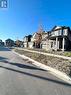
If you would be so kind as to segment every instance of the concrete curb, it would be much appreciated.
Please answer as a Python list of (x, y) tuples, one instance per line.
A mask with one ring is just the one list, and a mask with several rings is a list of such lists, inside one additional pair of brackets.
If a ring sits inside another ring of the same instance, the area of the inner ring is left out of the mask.
[(32, 50), (25, 49), (17, 48), (18, 49), (31, 52), (37, 53), (49, 56), (61, 58), (69, 60), (71, 60), (71, 57), (68, 57), (60, 55), (53, 54), (41, 52)]
[(60, 70), (57, 70), (51, 67), (45, 65), (34, 60), (24, 55), (22, 55), (14, 51), (12, 52), (14, 53), (21, 57), (29, 60), (30, 61), (32, 61), (32, 64), (37, 66), (40, 67), (40, 68), (48, 71), (52, 74), (57, 77), (70, 84), (71, 84), (71, 78), (64, 73), (59, 71)]

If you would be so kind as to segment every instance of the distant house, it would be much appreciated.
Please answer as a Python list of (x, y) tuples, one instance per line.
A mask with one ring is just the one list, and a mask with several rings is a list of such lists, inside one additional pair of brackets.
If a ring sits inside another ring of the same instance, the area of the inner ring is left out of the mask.
[(26, 35), (23, 39), (23, 43), (25, 49), (26, 48), (30, 47), (31, 49), (31, 39), (32, 35), (28, 35), (27, 37)]
[(41, 45), (42, 39), (42, 35), (46, 32), (42, 31), (39, 31), (35, 33), (32, 35), (31, 41), (33, 48), (41, 48), (42, 46)]
[(23, 42), (19, 40), (16, 40), (15, 42), (15, 46), (18, 47), (23, 47)]
[(4, 42), (0, 39), (0, 46), (4, 46)]
[(45, 35), (47, 36), (43, 37), (45, 36), (42, 37), (42, 41), (41, 44), (42, 42), (42, 47), (43, 49), (52, 50), (64, 50), (62, 51), (66, 50), (70, 50), (71, 48), (71, 32), (69, 27), (63, 26), (57, 26), (53, 27), (54, 28), (50, 31), (48, 31)]
[(33, 46), (33, 48), (40, 48), (41, 38), (42, 40), (41, 35), (42, 34), (35, 32), (37, 33), (34, 33), (31, 39), (31, 42)]
[(10, 39), (6, 39), (8, 40), (5, 40), (5, 44), (7, 47), (11, 47), (14, 46), (14, 41)]

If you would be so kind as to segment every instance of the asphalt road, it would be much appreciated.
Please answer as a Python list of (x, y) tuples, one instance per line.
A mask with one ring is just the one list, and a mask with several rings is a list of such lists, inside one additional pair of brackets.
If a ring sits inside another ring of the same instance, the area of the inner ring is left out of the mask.
[(7, 48), (1, 47), (0, 48), (0, 95), (71, 95), (71, 85), (70, 85), (59, 79), (54, 76), (47, 71), (42, 71), (44, 70), (40, 69), (37, 67), (24, 61), (22, 58), (15, 54)]

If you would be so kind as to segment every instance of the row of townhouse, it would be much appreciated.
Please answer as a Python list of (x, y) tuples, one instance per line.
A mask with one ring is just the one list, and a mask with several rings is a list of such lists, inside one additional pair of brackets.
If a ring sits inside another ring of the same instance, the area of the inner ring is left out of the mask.
[(23, 40), (23, 44), (25, 48), (41, 48), (47, 50), (57, 50), (55, 51), (60, 50), (64, 51), (67, 50), (71, 50), (71, 31), (69, 27), (63, 26), (55, 26), (50, 30), (52, 31), (46, 31), (48, 32), (42, 31), (40, 31), (33, 34), (34, 35), (25, 36)]

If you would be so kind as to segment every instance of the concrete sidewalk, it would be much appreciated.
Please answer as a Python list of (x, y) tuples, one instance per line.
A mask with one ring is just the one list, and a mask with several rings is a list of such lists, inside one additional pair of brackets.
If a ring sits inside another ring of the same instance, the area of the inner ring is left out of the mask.
[(31, 52), (37, 53), (45, 55), (50, 56), (61, 58), (69, 60), (71, 60), (71, 57), (68, 57), (60, 55), (53, 54), (41, 52), (32, 50), (30, 50), (22, 48), (16, 48), (18, 49)]

